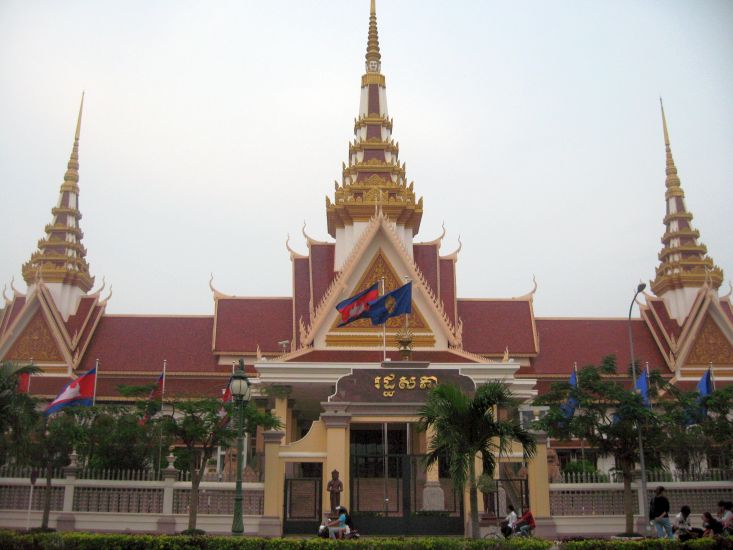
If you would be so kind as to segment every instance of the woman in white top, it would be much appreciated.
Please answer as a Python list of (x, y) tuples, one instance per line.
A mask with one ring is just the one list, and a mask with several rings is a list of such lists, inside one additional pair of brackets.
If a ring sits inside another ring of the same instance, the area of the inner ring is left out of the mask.
[(673, 531), (675, 532), (675, 536), (681, 541), (685, 541), (702, 536), (702, 529), (692, 527), (690, 518), (691, 510), (689, 506), (686, 505), (681, 507), (681, 511), (675, 517), (673, 523)]
[(509, 505), (507, 509), (509, 512), (504, 521), (501, 529), (504, 536), (508, 538), (514, 531), (517, 520), (517, 515), (513, 506), (514, 505)]

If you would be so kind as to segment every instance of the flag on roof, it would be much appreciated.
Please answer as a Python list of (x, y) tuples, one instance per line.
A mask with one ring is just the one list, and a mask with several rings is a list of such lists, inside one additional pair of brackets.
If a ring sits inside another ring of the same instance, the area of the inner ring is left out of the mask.
[(566, 401), (560, 407), (564, 417), (568, 420), (572, 418), (579, 403), (578, 399), (572, 395), (572, 391), (576, 390), (578, 386), (577, 379), (577, 369), (575, 365), (568, 382), (571, 387), (571, 394), (569, 394)]
[(711, 394), (714, 390), (714, 382), (712, 372), (712, 368), (709, 368), (703, 375), (696, 386), (696, 388), (699, 394), (697, 401), (700, 406), (700, 410), (703, 416), (707, 415), (707, 408), (702, 405), (703, 399)]
[(372, 325), (377, 325), (384, 324), (388, 318), (398, 316), (402, 314), (411, 313), (411, 301), (412, 281), (370, 302), (367, 314), (371, 319)]
[[(164, 367), (163, 371), (157, 380), (148, 397), (148, 401), (162, 401), (164, 392), (166, 371), (164, 362)], [(151, 418), (151, 414), (148, 412), (140, 419), (139, 423), (141, 426), (146, 424)]]
[(30, 387), (30, 383), (31, 373), (22, 373), (18, 375), (17, 388), (18, 393), (29, 393)]
[(43, 414), (47, 416), (56, 412), (68, 406), (91, 406), (93, 403), (96, 383), (97, 369), (96, 367), (67, 384), (54, 400), (48, 406)]
[(368, 316), (369, 307), (369, 302), (378, 298), (378, 283), (375, 283), (365, 290), (337, 304), (336, 308), (339, 312), (341, 316), (341, 322), (338, 326), (343, 326), (356, 320)]
[(643, 405), (649, 409), (651, 405), (649, 398), (649, 376), (648, 365), (637, 378), (635, 385), (635, 391), (639, 393), (642, 399)]

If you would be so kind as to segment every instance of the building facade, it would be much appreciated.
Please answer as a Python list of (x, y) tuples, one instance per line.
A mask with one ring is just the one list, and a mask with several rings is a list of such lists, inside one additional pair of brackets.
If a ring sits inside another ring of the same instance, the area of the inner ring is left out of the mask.
[[(21, 270), (28, 289), (23, 293), (12, 285), (0, 315), (0, 359), (35, 363), (44, 373), (33, 378), (30, 390), (35, 396), (52, 399), (70, 379), (98, 365), (98, 402), (120, 402), (117, 385), (150, 384), (167, 363), (165, 399), (220, 395), (235, 362), (243, 357), (258, 405), (274, 411), (284, 423), (281, 431), (258, 434), (254, 442), (265, 476), (265, 516), (273, 533), (300, 528), (297, 508), (307, 496), (321, 512), (332, 505), (326, 483), (336, 471), (343, 486), (339, 501), (359, 513), (383, 515), (404, 531), (407, 516), (413, 515), (413, 528), (427, 530), (436, 517), (418, 512), (440, 512), (462, 532), (465, 495), (456, 495), (438, 468), (425, 471), (416, 460), (426, 449), (426, 436), (415, 429), (424, 393), (441, 380), (455, 382), (468, 391), (489, 380), (502, 380), (527, 404), (554, 381), (566, 380), (574, 364), (594, 363), (613, 353), (621, 366), (630, 363), (627, 319), (536, 318), (532, 304), (537, 285), (522, 297), (469, 299), (460, 298), (456, 265), (462, 249), (444, 251), (442, 237), (418, 242), (424, 203), (412, 183), (408, 183), (387, 106), (386, 79), (382, 71), (375, 6), (372, 0), (360, 104), (340, 183), (325, 201), (330, 241), (317, 241), (306, 234), (307, 255), (287, 248), (292, 264), (292, 294), (273, 298), (231, 296), (211, 286), (213, 314), (202, 316), (113, 315), (104, 312), (112, 293), (104, 295), (104, 285), (95, 292), (80, 224), (79, 150), (83, 97), (67, 170), (44, 237)], [(733, 310), (729, 295), (719, 296), (724, 273), (710, 258), (692, 222), (672, 154), (665, 115), (661, 115), (666, 154), (665, 225), (654, 281), (639, 302), (641, 316), (630, 320), (637, 358), (684, 389), (692, 389), (711, 364), (719, 385), (733, 381)], [(408, 280), (413, 283), (412, 310), (407, 328), (403, 317), (389, 319), (384, 330), (363, 319), (340, 328), (336, 303), (379, 282), (390, 292)], [(504, 457), (501, 477), (518, 480), (513, 499), (528, 496), (536, 517), (549, 516), (546, 445), (540, 440), (540, 453), (529, 465), (522, 465), (521, 454)], [(400, 337), (409, 341), (409, 360), (403, 360), (396, 343)], [(558, 449), (562, 461), (572, 457), (578, 444)]]

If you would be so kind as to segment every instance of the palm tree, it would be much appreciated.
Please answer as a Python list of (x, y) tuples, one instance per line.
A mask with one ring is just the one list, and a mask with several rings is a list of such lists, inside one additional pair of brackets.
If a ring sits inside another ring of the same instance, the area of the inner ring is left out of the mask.
[(440, 385), (430, 391), (421, 410), (420, 430), (433, 429), (433, 437), (429, 442), (426, 462), (428, 466), (435, 464), (441, 457), (447, 459), (450, 478), (457, 489), (463, 490), (467, 482), (469, 487), (472, 538), (478, 538), (478, 501), (476, 481), (475, 458), (480, 455), (486, 473), (493, 476), (500, 454), (507, 454), (511, 449), (513, 441), (521, 444), (525, 459), (535, 455), (536, 444), (531, 434), (520, 425), (518, 421), (497, 419), (497, 410), (516, 408), (517, 401), (507, 386), (500, 381), (492, 381), (479, 387), (473, 396), (466, 395), (459, 387), (450, 384)]

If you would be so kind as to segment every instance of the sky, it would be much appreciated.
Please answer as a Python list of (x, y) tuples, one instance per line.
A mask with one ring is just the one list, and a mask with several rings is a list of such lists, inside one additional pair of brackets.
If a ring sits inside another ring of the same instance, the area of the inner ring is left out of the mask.
[[(302, 254), (307, 251), (301, 228), (317, 240), (327, 240), (325, 202), (340, 177), (357, 113), (368, 26), (369, 0), (193, 1), (131, 0), (124, 2), (3, 0), (0, 4), (0, 282), (26, 290), (20, 273), (51, 217), (71, 149), (81, 92), (86, 92), (80, 146), (80, 205), (87, 257), (98, 288), (104, 277), (114, 290), (106, 312), (141, 314), (213, 314), (209, 277), (222, 293), (243, 296), (290, 296), (292, 290), (291, 267), (285, 241)], [(674, 156), (695, 227), (725, 276), (724, 294), (733, 275), (731, 158), (733, 132), (733, 3), (726, 0), (643, 0), (487, 1), (377, 0), (379, 36), (394, 138), (425, 209), (417, 241), (433, 241), (447, 227), (441, 254), (450, 254), (462, 242), (457, 268), (458, 296), (504, 298), (527, 294), (536, 276), (535, 315), (542, 317), (625, 317), (637, 283), (653, 279), (663, 232), (665, 163), (659, 100), (663, 96)]]

